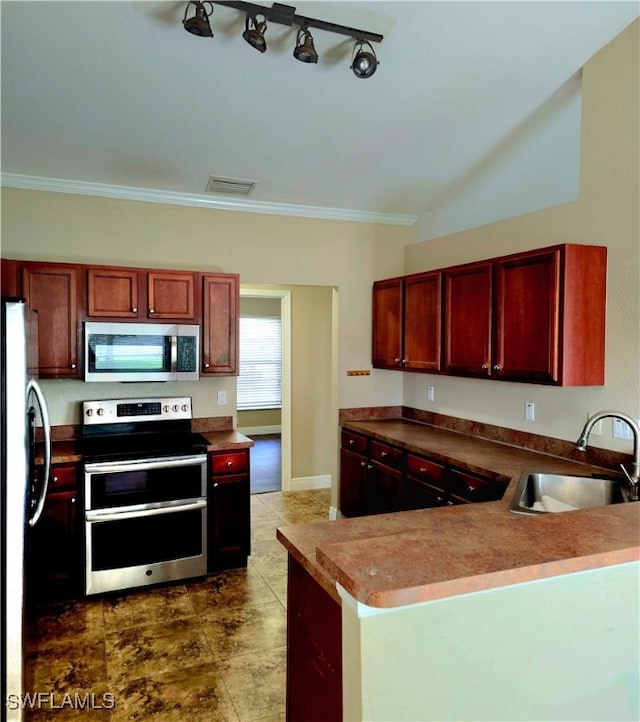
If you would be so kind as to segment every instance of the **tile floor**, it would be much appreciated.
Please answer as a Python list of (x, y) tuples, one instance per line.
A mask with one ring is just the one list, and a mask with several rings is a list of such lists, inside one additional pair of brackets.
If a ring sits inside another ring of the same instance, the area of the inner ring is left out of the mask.
[[(171, 722), (283, 722), (285, 718), (286, 613), (286, 552), (275, 536), (276, 527), (294, 523), (328, 519), (330, 491), (325, 489), (305, 492), (256, 494), (252, 496), (252, 553), (247, 568), (219, 573), (200, 580), (67, 603), (59, 603), (40, 608), (29, 635), (27, 662), (27, 689), (49, 693), (56, 710), (46, 703), (25, 717), (32, 722), (77, 720), (119, 722), (127, 720)], [(86, 709), (74, 709), (67, 700), (79, 699)], [(108, 709), (110, 693), (115, 701), (114, 709)]]

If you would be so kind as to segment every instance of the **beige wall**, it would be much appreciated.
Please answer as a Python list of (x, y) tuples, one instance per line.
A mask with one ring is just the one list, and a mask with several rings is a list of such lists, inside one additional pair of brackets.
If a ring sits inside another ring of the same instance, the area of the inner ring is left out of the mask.
[[(640, 23), (636, 22), (590, 60), (584, 69), (581, 141), (580, 197), (574, 202), (407, 247), (405, 255), (406, 272), (425, 270), (564, 242), (604, 245), (608, 248), (607, 336), (606, 345), (606, 377), (604, 387), (550, 388), (546, 386), (412, 374), (404, 374), (404, 401), (406, 405), (569, 440), (576, 439), (588, 413), (607, 408), (619, 409), (640, 419), (640, 281), (639, 56), (638, 31)], [(602, 437), (592, 436), (591, 443), (607, 448), (630, 450), (630, 442), (613, 440), (611, 422), (605, 422)], [(524, 422), (524, 401), (536, 403), (536, 421)], [(435, 403), (426, 402), (426, 384), (435, 385)]]
[[(196, 269), (240, 273), (241, 284), (316, 288), (310, 294), (328, 294), (331, 287), (337, 289), (338, 302), (336, 339), (337, 357), (331, 361), (338, 382), (333, 407), (397, 404), (401, 394), (401, 376), (375, 372), (369, 377), (346, 377), (346, 369), (370, 367), (371, 287), (373, 279), (403, 273), (403, 246), (413, 240), (411, 228), (246, 213), (15, 189), (2, 189), (2, 255), (7, 258)], [(167, 385), (135, 384), (114, 390), (113, 385), (62, 381), (44, 382), (54, 424), (79, 424), (78, 401), (85, 399), (174, 393), (193, 396), (195, 416), (235, 416), (235, 377)], [(295, 421), (295, 436), (303, 451), (292, 448), (292, 475), (311, 476), (322, 473), (335, 475), (337, 466), (337, 417), (330, 419), (319, 397), (327, 375), (319, 376), (314, 358), (303, 351), (305, 378), (292, 374), (305, 411)], [(301, 298), (292, 304), (292, 315), (297, 318), (313, 311), (315, 299)], [(292, 339), (312, 350), (319, 337), (309, 328)], [(217, 406), (217, 389), (227, 390), (228, 405)], [(325, 339), (329, 315), (320, 322)]]

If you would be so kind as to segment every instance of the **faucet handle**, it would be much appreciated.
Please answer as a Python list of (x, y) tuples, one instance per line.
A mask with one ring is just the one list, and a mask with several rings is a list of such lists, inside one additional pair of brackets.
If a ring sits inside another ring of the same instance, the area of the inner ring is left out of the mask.
[(636, 487), (638, 483), (634, 481), (628, 471), (624, 465), (624, 464), (620, 463), (620, 467), (632, 488)]

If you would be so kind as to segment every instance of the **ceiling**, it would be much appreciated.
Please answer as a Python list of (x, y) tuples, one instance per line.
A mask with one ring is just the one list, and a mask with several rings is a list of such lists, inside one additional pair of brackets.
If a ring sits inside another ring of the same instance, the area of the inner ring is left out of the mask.
[[(244, 15), (228, 7), (213, 5), (213, 38), (193, 37), (181, 27), (186, 2), (121, 1), (107, 2), (1, 2), (2, 56), (2, 185), (272, 213), (414, 225), (418, 241), (570, 200), (578, 193), (581, 66), (640, 14), (637, 1), (470, 2), (296, 2), (297, 13), (385, 35), (374, 47), (381, 64), (371, 79), (357, 79), (349, 69), (353, 41), (322, 30), (312, 30), (320, 60), (317, 65), (298, 63), (292, 56), (297, 28), (272, 24), (266, 31), (268, 50), (262, 55), (243, 41)], [(256, 181), (251, 196), (205, 193), (210, 175)]]

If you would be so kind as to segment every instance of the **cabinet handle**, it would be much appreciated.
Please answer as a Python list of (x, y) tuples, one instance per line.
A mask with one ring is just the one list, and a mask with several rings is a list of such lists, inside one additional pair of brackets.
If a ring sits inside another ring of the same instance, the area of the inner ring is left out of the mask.
[(77, 367), (75, 363), (72, 363), (70, 366), (71, 369), (75, 369)]
[(452, 500), (448, 500), (447, 503), (448, 506), (453, 506), (454, 504), (454, 502)]
[(426, 473), (426, 469), (424, 467), (420, 467), (419, 469), (419, 473), (421, 474), (425, 474)]
[(436, 500), (439, 502), (442, 502), (444, 499), (444, 497), (440, 496), (436, 496)]
[(210, 364), (209, 363), (205, 363), (203, 364), (204, 368), (209, 368), (210, 366)]
[(372, 470), (374, 467), (372, 465), (368, 464), (366, 465), (368, 470)]
[(231, 467), (233, 464), (233, 462), (229, 460), (226, 462), (226, 466), (229, 467)]
[(493, 370), (495, 371), (499, 371), (501, 370), (501, 366), (497, 364), (493, 366)]
[(137, 307), (133, 306), (131, 310), (133, 313), (137, 313), (138, 310)]
[(468, 486), (467, 487), (467, 491), (468, 493), (472, 493), (475, 492), (475, 487), (474, 487), (470, 485)]
[(488, 364), (484, 363), (483, 363), (481, 368), (484, 370), (487, 370), (489, 368)]
[(401, 358), (394, 358), (394, 362), (395, 364), (400, 365), (402, 360)]
[(152, 309), (149, 309), (149, 314), (153, 314), (155, 313), (154, 309), (150, 308)]
[(72, 505), (76, 503), (76, 497), (72, 497), (70, 501)]
[(388, 456), (388, 452), (384, 451), (381, 451), (381, 457), (384, 458)]
[(366, 462), (362, 461), (360, 463), (361, 468), (362, 467), (363, 467), (367, 466)]
[(57, 484), (59, 480), (57, 476), (53, 476), (52, 479), (52, 483)]
[(353, 439), (349, 439), (349, 445), (353, 445), (355, 442), (355, 440)]
[(216, 481), (213, 485), (214, 490), (215, 489), (219, 487), (219, 483), (217, 482)]

